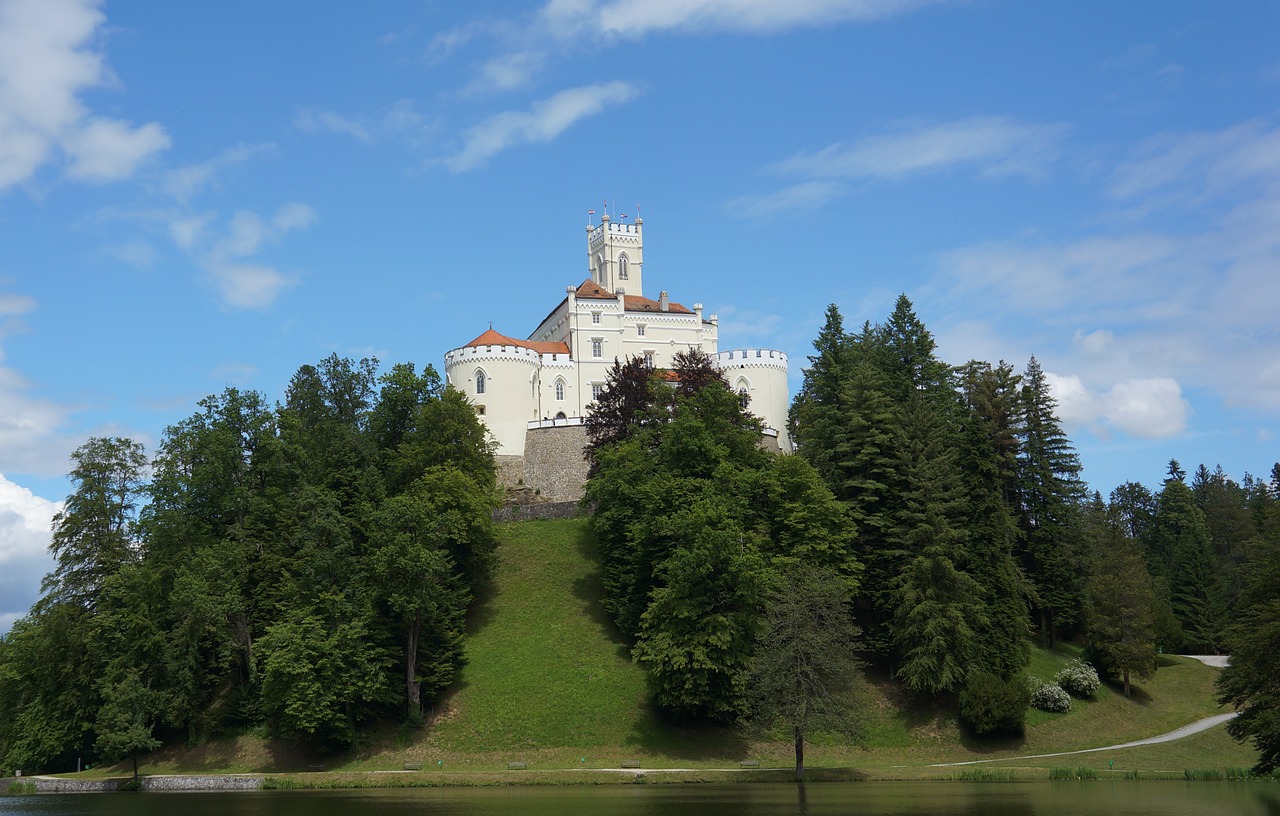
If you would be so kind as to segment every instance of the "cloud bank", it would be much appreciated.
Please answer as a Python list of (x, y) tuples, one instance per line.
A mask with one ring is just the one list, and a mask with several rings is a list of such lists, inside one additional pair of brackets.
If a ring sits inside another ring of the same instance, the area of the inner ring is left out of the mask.
[(109, 182), (131, 177), (145, 160), (168, 147), (170, 139), (162, 126), (153, 122), (138, 127), (127, 121), (93, 115), (79, 100), (85, 91), (111, 84), (114, 79), (101, 53), (91, 47), (105, 20), (96, 0), (8, 0), (0, 5), (0, 191), (31, 179), (42, 165), (63, 157), (66, 177), (89, 182)]

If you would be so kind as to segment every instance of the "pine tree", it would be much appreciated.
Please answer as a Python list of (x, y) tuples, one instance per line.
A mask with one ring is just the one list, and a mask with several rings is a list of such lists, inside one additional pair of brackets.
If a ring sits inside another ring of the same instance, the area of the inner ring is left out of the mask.
[(1022, 563), (1035, 589), (1035, 608), (1039, 617), (1041, 633), (1050, 645), (1055, 642), (1059, 628), (1070, 624), (1076, 619), (1081, 603), (1080, 522), (1079, 505), (1084, 496), (1084, 485), (1079, 479), (1080, 463), (1055, 413), (1056, 403), (1050, 391), (1047, 379), (1036, 358), (1032, 357), (1023, 376), (1021, 399), (1025, 422), (1021, 435), (1019, 494), (1020, 525), (1023, 532)]

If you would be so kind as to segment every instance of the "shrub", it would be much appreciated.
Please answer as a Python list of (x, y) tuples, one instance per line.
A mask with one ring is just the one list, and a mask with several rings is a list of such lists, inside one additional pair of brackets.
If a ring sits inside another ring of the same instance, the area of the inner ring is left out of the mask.
[(1055, 676), (1056, 683), (1070, 695), (1079, 698), (1085, 698), (1092, 697), (1101, 685), (1098, 673), (1093, 666), (1083, 660), (1076, 659)]
[(1025, 680), (1021, 676), (1006, 680), (986, 671), (975, 671), (970, 673), (967, 684), (959, 696), (959, 707), (961, 720), (978, 735), (999, 734), (1023, 735), (1025, 727), (1026, 710), (1030, 700), (1030, 691)]
[(1061, 713), (1068, 713), (1071, 709), (1071, 700), (1070, 695), (1058, 685), (1050, 683), (1046, 683), (1041, 685), (1032, 692), (1030, 704), (1040, 710)]

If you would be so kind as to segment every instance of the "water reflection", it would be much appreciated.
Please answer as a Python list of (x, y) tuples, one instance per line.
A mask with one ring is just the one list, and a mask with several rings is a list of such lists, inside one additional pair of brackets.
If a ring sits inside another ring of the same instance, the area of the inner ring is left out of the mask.
[(1186, 783), (1179, 781), (976, 784), (935, 782), (706, 785), (637, 785), (557, 788), (450, 788), (378, 791), (68, 795), (0, 797), (0, 816), (320, 816), (597, 816), (845, 816), (1152, 816), (1280, 816), (1280, 792), (1273, 783)]

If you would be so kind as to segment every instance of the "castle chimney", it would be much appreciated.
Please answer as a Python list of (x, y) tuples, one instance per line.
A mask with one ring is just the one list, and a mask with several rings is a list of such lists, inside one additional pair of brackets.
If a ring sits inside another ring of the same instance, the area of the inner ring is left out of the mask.
[(660, 311), (665, 312), (669, 311), (669, 303), (667, 291), (664, 290), (659, 293), (659, 305)]

